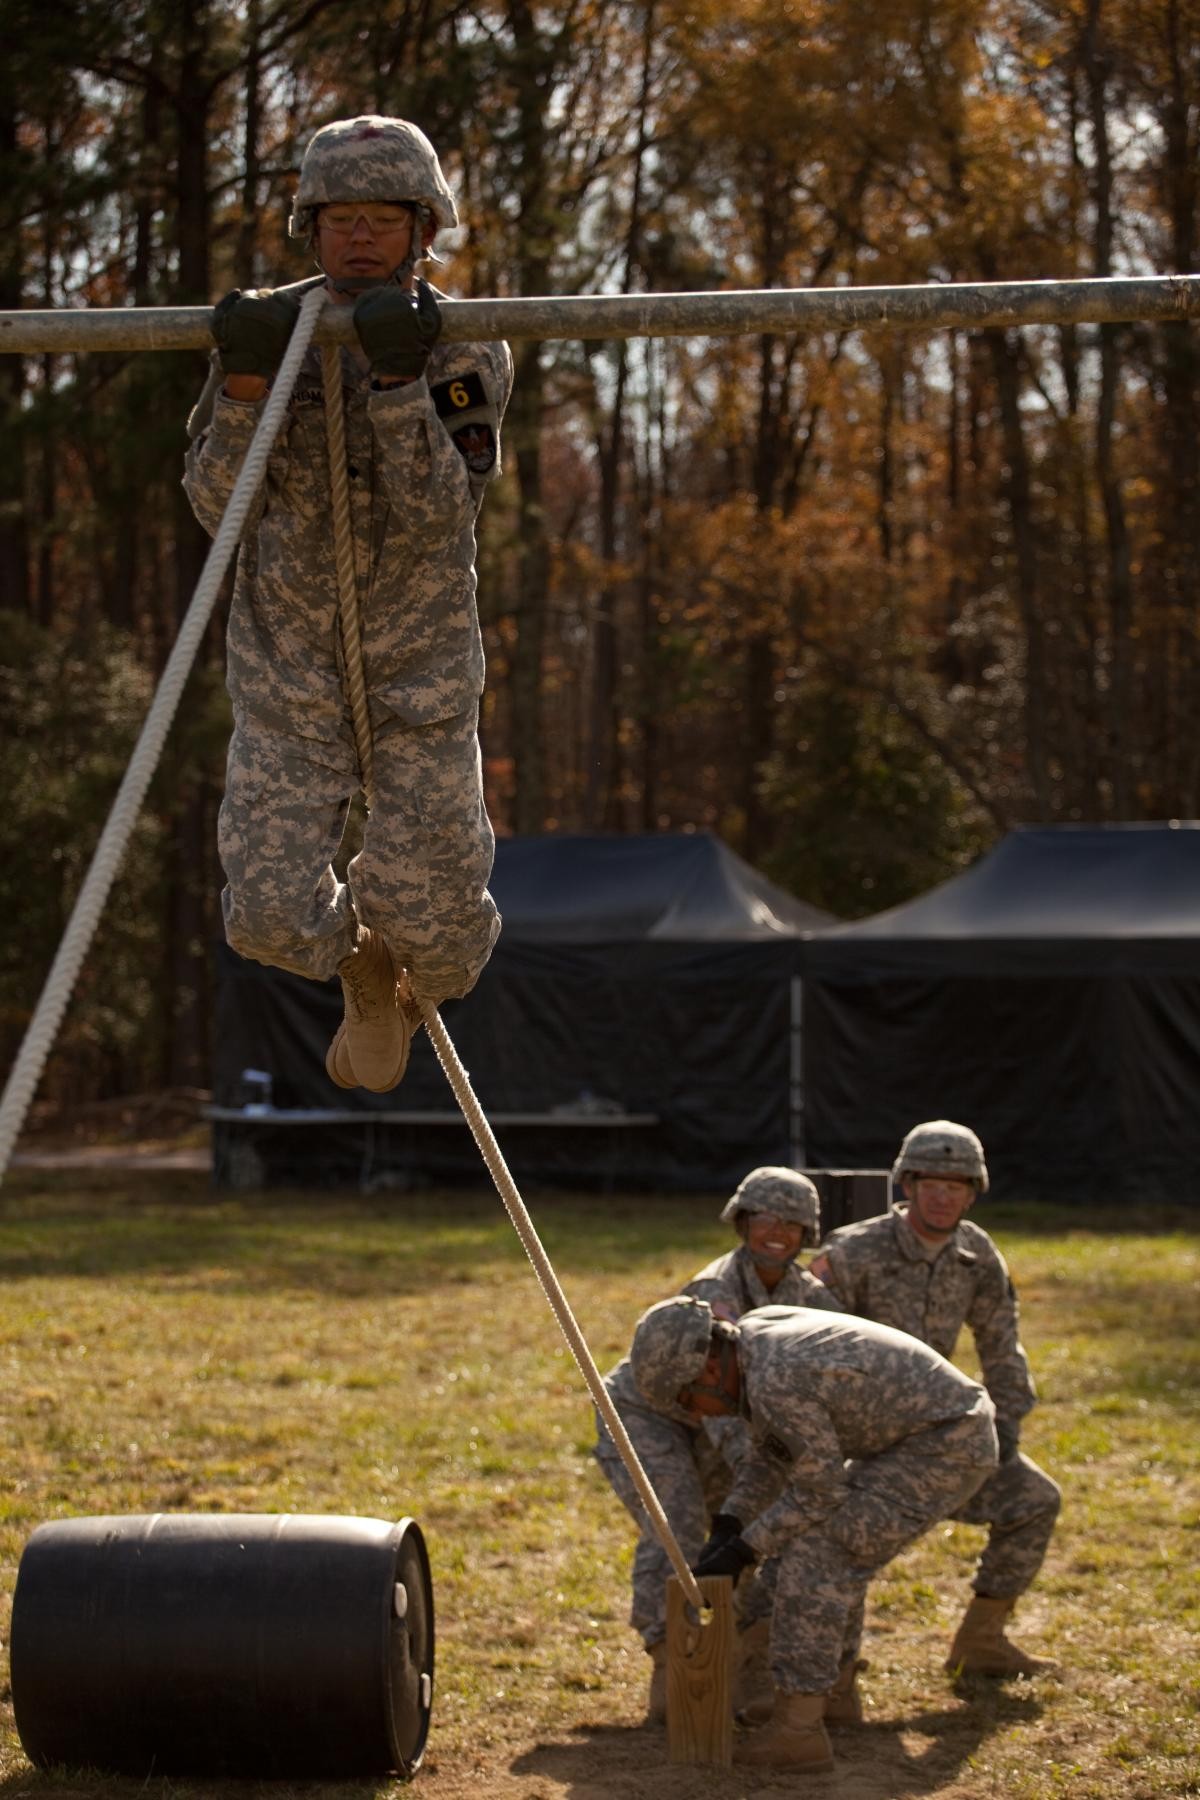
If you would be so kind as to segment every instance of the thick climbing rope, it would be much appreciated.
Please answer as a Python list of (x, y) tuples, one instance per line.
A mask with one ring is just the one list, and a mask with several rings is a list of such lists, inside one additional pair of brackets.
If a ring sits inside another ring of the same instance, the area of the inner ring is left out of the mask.
[(325, 398), (325, 417), (334, 525), (334, 543), (345, 688), (350, 711), (363, 791), (370, 811), (374, 801), (373, 745), (361, 644), (360, 614), (346, 456), (341, 351), (335, 344), (322, 348), (322, 375)]
[(219, 591), (261, 481), (302, 361), (327, 296), (324, 288), (315, 288), (305, 297), (285, 355), (142, 728), (38, 1002), (9, 1075), (0, 1104), (0, 1178), (4, 1174), (113, 881), (118, 870)]
[(461, 1062), (435, 1006), (422, 1004), (422, 1012), (436, 1053), (561, 1330), (689, 1601), (699, 1610), (705, 1605), (701, 1591), (687, 1564), (652, 1485), (605, 1386), (553, 1268)]
[[(706, 1604), (658, 1498), (608, 1392), (548, 1256), (435, 1005), (417, 1001), (440, 1062), (563, 1335), (689, 1601), (700, 1611)], [(345, 678), (357, 754), (368, 806), (372, 804), (373, 749), (364, 675), (346, 460), (340, 351), (335, 347), (323, 350), (323, 376)]]

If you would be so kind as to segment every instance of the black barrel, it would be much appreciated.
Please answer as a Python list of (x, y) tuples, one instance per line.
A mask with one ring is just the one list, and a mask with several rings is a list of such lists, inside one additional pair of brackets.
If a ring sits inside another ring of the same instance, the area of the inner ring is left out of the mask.
[(19, 1565), (10, 1632), (11, 1683), (17, 1727), (25, 1752), (36, 1765), (86, 1765), (119, 1773), (333, 1778), (418, 1769), (429, 1728), (434, 1669), (434, 1612), (429, 1562), (416, 1522), (319, 1515), (158, 1514), (71, 1519), (45, 1524), (32, 1533)]

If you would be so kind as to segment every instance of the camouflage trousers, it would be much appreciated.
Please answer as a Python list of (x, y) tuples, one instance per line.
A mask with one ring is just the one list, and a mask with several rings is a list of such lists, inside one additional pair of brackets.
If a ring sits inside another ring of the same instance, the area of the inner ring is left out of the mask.
[(239, 717), (228, 752), (226, 791), (219, 816), (218, 845), (228, 884), (222, 897), (227, 942), (243, 956), (317, 980), (328, 979), (354, 947), (360, 922), (382, 932), (397, 962), (409, 968), (418, 992), (439, 1001), (464, 994), (473, 986), (499, 933), (500, 919), (487, 887), (495, 841), (483, 802), (476, 709), (454, 718), (420, 726), (390, 724), (376, 734), (374, 753), (375, 802), (360, 851), (339, 883), (332, 866), (360, 777), (349, 737), (332, 744), (280, 733), (253, 718)]
[[(710, 1513), (718, 1510), (731, 1485), (729, 1469), (705, 1433), (649, 1410), (614, 1403), (689, 1567), (693, 1565), (707, 1536)], [(666, 1583), (673, 1573), (671, 1562), (655, 1531), (631, 1477), (603, 1422), (597, 1417), (599, 1438), (593, 1455), (638, 1528), (638, 1540), (634, 1555), (630, 1623), (642, 1636), (647, 1648), (666, 1638)]]
[(988, 1539), (972, 1584), (975, 1591), (987, 1597), (1017, 1597), (1029, 1587), (1041, 1566), (1058, 1516), (1062, 1497), (1060, 1487), (1030, 1459), (1020, 1453), (1000, 1466), (963, 1507), (950, 1515), (957, 1521), (989, 1527)]
[(870, 1577), (938, 1521), (956, 1514), (997, 1467), (997, 1447), (991, 1403), (984, 1398), (973, 1412), (957, 1420), (915, 1433), (879, 1455), (846, 1464), (848, 1489), (840, 1503), (817, 1526), (798, 1535), (782, 1548), (771, 1634), (771, 1666), (776, 1685), (784, 1691), (812, 1694), (829, 1692), (843, 1664), (857, 1656), (861, 1643), (865, 1599)]

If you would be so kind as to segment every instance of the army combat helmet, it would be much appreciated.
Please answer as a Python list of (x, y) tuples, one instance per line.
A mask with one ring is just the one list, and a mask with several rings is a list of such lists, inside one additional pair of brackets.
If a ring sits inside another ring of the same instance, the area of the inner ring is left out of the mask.
[(808, 1177), (788, 1167), (766, 1165), (755, 1169), (745, 1176), (719, 1215), (722, 1222), (735, 1223), (739, 1214), (770, 1213), (783, 1220), (800, 1225), (803, 1232), (800, 1246), (817, 1244), (820, 1240), (820, 1204), (818, 1190)]
[(979, 1194), (988, 1192), (989, 1180), (981, 1141), (973, 1131), (963, 1125), (944, 1120), (936, 1120), (916, 1125), (904, 1138), (892, 1170), (892, 1182), (898, 1185), (905, 1175), (937, 1175), (971, 1181)]
[[(288, 229), (292, 239), (313, 243), (317, 212), (322, 205), (352, 202), (412, 205), (419, 225), (450, 229), (458, 225), (457, 207), (433, 146), (423, 132), (409, 121), (377, 115), (364, 115), (352, 119), (336, 121), (318, 130), (305, 149)], [(421, 231), (416, 230), (413, 241), (419, 245)]]
[(715, 1318), (708, 1302), (683, 1295), (653, 1304), (642, 1316), (635, 1329), (629, 1355), (630, 1364), (635, 1383), (645, 1400), (661, 1413), (687, 1423), (694, 1423), (690, 1414), (676, 1399), (681, 1389), (698, 1380), (709, 1357)]

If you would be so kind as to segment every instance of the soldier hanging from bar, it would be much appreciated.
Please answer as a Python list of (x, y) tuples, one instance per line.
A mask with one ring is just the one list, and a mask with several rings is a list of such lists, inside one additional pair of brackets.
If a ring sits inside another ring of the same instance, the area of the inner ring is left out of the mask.
[(501, 924), (487, 887), (495, 841), (484, 806), (477, 725), (485, 665), (475, 600), (475, 520), (488, 484), (500, 471), (500, 423), (511, 390), (512, 360), (505, 344), (440, 343), (439, 293), (414, 273), (440, 230), (458, 225), (457, 209), (433, 148), (418, 128), (402, 120), (370, 116), (330, 124), (314, 135), (303, 160), (289, 231), (313, 251), (321, 275), (271, 292), (231, 292), (214, 308), (214, 367), (190, 421), (185, 486), (200, 523), (215, 533), (305, 294), (323, 279), (334, 303), (352, 308), (358, 347), (340, 352), (355, 573), (373, 753), (373, 804), (362, 847), (339, 882), (332, 865), (362, 776), (346, 697), (320, 353), (308, 353), (242, 542), (228, 632), (228, 683), (235, 717), (219, 831), (226, 939), (241, 954), (316, 980), (341, 977), (346, 1011), (325, 1062), (335, 1084), (387, 1092), (401, 1080), (421, 1007), (469, 992), (490, 954)]

